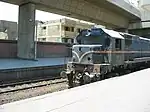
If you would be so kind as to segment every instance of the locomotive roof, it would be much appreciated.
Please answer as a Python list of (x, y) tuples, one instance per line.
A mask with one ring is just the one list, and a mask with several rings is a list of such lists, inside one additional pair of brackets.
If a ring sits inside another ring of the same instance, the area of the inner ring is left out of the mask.
[(131, 38), (136, 37), (138, 37), (140, 39), (150, 41), (150, 39), (138, 36), (139, 35), (135, 35), (127, 33), (120, 32), (120, 34), (125, 35), (123, 34), (128, 35), (133, 37)]
[(103, 31), (112, 37), (122, 39), (124, 39), (124, 37), (120, 35), (120, 33), (115, 31), (102, 28), (101, 28)]
[(135, 35), (123, 32), (118, 32), (123, 35), (128, 35), (134, 37), (138, 35)]
[(145, 40), (150, 41), (150, 39), (142, 37), (138, 37), (141, 39)]
[(124, 39), (124, 37), (118, 32), (111, 30), (110, 30), (103, 28), (93, 28), (90, 30), (86, 30), (88, 29), (82, 30), (82, 32), (76, 37), (80, 36), (78, 37), (83, 36), (89, 36), (94, 34), (95, 35), (101, 35), (101, 31), (102, 31), (110, 36), (114, 38)]
[(127, 33), (123, 32), (118, 32), (122, 35), (126, 37), (123, 38), (132, 38), (130, 39), (135, 38), (139, 38), (140, 40), (139, 36)]

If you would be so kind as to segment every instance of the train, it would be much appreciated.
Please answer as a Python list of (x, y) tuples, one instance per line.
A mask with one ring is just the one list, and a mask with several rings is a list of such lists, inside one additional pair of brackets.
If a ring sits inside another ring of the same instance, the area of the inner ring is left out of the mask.
[(77, 35), (75, 39), (75, 43), (72, 47), (72, 59), (67, 64), (66, 69), (62, 71), (60, 75), (63, 77), (68, 77), (69, 87), (73, 87), (77, 84), (82, 85), (101, 80), (105, 79), (105, 77), (109, 74), (118, 76), (118, 73), (120, 73), (123, 71), (131, 71), (140, 67), (147, 66), (149, 66), (150, 58), (150, 39), (127, 33), (122, 32), (118, 32), (116, 31), (103, 28), (90, 28), (92, 29), (87, 29), (83, 30)]

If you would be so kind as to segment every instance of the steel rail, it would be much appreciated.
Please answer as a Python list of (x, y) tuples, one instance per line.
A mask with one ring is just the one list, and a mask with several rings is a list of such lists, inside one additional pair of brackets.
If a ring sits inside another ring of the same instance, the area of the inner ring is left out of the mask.
[(9, 86), (13, 86), (25, 84), (34, 83), (42, 81), (53, 80), (59, 79), (62, 77), (54, 77), (40, 78), (39, 76), (39, 79), (35, 79), (25, 80), (20, 80), (16, 82), (8, 82), (4, 84), (2, 84), (1, 83), (0, 88), (4, 88)]
[(8, 93), (12, 92), (21, 91), (25, 90), (30, 89), (41, 87), (47, 86), (50, 85), (58, 84), (67, 82), (67, 80), (65, 79), (61, 81), (52, 82), (44, 84), (41, 84), (33, 86), (20, 88), (18, 89), (8, 90), (0, 92), (0, 94)]

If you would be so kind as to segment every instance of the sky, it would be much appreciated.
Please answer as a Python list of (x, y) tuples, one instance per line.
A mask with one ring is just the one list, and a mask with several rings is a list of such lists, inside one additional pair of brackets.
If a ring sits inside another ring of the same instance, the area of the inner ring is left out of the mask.
[[(5, 20), (18, 22), (18, 7), (17, 5), (7, 4), (9, 3), (0, 2), (0, 20)], [(45, 21), (53, 20), (58, 19), (64, 18), (64, 16), (59, 15), (50, 13), (37, 10), (36, 11), (36, 20)], [(134, 2), (138, 0), (124, 0), (127, 1), (135, 3), (137, 2)]]
[[(16, 5), (6, 3), (0, 2), (0, 20), (4, 20), (13, 21), (17, 22), (18, 20), (18, 8), (20, 8)], [(44, 21), (57, 19), (64, 18), (64, 17), (59, 15), (50, 13), (37, 10), (36, 11), (36, 20), (39, 20)]]

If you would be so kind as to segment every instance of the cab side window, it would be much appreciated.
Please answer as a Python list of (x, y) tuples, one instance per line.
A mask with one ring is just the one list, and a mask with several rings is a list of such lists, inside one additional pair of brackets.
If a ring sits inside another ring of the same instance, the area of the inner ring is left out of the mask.
[(111, 43), (110, 38), (106, 38), (105, 41), (106, 48), (107, 47), (111, 46), (110, 45), (110, 41)]
[(116, 50), (121, 50), (121, 39), (116, 39), (115, 42), (115, 46)]

